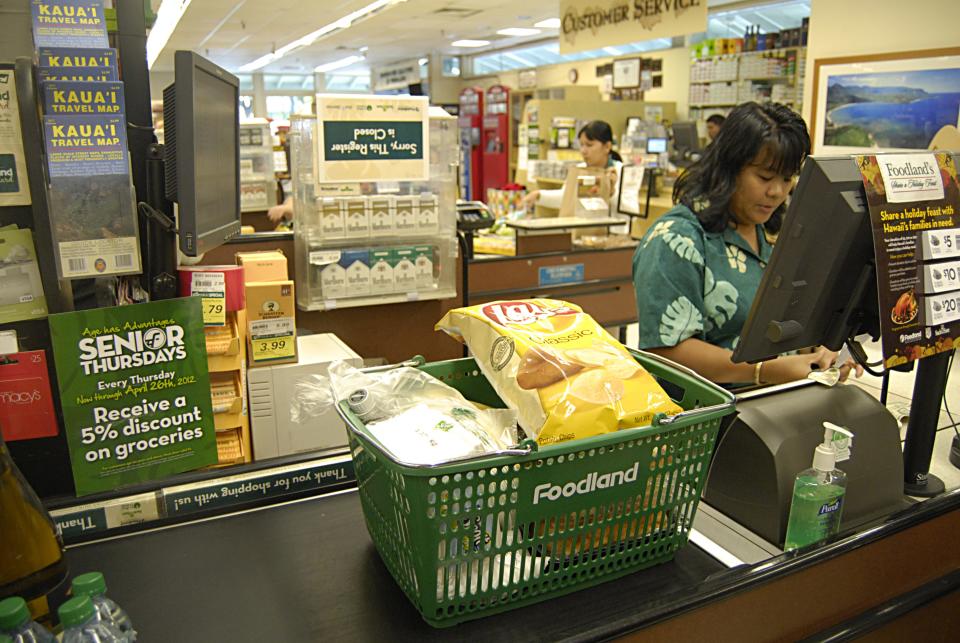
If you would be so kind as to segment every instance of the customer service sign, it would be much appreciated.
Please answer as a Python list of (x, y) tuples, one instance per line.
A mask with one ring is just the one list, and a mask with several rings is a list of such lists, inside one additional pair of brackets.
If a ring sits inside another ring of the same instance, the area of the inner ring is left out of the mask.
[(565, 54), (640, 41), (677, 36), (707, 31), (707, 0), (560, 0), (561, 25), (560, 30), (560, 53)]

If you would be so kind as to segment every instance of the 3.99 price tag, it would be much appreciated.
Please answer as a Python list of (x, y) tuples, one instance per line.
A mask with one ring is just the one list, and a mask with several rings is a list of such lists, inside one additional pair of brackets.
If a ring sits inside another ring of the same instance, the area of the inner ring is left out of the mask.
[(266, 338), (252, 340), (252, 345), (253, 353), (252, 357), (253, 361), (265, 361), (289, 358), (294, 356), (295, 338), (291, 335), (286, 336)]

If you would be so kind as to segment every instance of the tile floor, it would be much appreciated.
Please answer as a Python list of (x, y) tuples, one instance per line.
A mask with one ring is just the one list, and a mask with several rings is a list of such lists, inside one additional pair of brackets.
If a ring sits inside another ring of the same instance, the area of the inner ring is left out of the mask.
[[(944, 481), (947, 490), (960, 488), (960, 470), (949, 461), (949, 452), (960, 421), (960, 359), (954, 359), (947, 384), (945, 399), (941, 409), (938, 432), (931, 461), (930, 471)], [(895, 372), (891, 373), (887, 402), (887, 407), (896, 418), (908, 416), (913, 390), (915, 371), (907, 373)], [(852, 384), (859, 386), (879, 399), (881, 394), (881, 379), (865, 373), (861, 379), (851, 378)], [(881, 354), (880, 343), (872, 343), (864, 346), (870, 362), (878, 361)], [(638, 331), (636, 323), (627, 327), (627, 346), (636, 346), (638, 341)], [(905, 430), (905, 421), (902, 425)]]

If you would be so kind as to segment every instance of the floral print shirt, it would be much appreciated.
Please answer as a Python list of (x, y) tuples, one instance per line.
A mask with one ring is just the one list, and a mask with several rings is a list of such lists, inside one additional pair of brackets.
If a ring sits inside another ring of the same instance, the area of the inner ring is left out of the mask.
[(745, 239), (732, 228), (719, 233), (707, 232), (689, 208), (678, 204), (663, 216), (648, 231), (637, 248), (633, 260), (633, 276), (638, 312), (640, 349), (674, 346), (691, 336), (730, 350), (735, 348), (751, 307), (773, 247), (766, 238), (762, 226), (758, 226), (759, 255), (753, 251)]

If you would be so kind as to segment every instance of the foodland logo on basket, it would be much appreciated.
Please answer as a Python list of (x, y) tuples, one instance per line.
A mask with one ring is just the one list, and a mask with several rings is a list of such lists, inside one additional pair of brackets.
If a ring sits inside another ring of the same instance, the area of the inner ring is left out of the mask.
[(639, 469), (639, 460), (631, 468), (602, 474), (596, 471), (590, 473), (579, 481), (571, 481), (561, 484), (554, 484), (549, 482), (536, 486), (534, 490), (533, 504), (538, 504), (541, 499), (552, 501), (561, 497), (568, 498), (575, 495), (587, 494), (599, 489), (606, 489), (624, 484), (636, 482)]
[(513, 325), (528, 325), (541, 319), (553, 316), (578, 314), (577, 310), (567, 306), (560, 306), (552, 308), (546, 308), (535, 303), (524, 301), (503, 301), (484, 306), (482, 310), (484, 315), (496, 323), (504, 326)]

